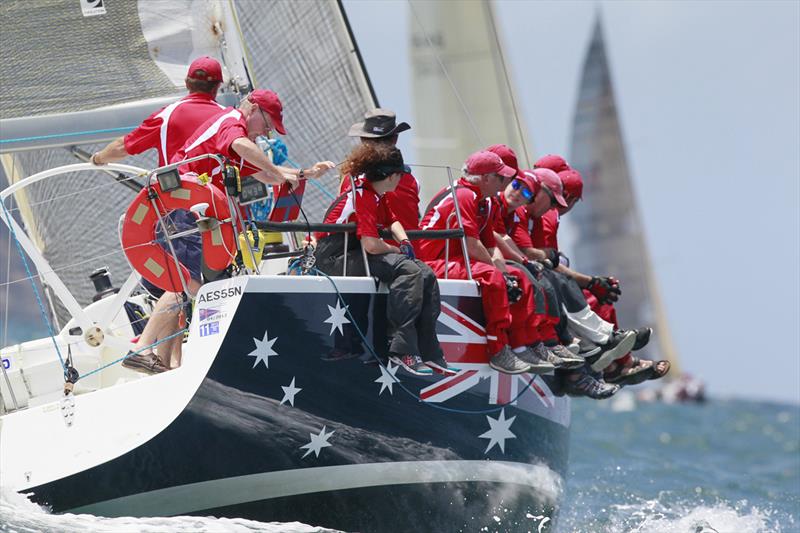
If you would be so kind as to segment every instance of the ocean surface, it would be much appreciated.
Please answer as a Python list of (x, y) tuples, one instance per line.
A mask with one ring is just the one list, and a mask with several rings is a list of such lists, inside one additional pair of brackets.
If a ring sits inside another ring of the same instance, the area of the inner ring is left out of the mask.
[[(800, 532), (800, 406), (733, 400), (713, 400), (701, 405), (673, 405), (637, 402), (632, 394), (623, 394), (608, 402), (574, 401), (570, 466), (557, 532), (568, 533), (608, 533), (627, 532), (648, 533), (697, 533)], [(52, 515), (19, 495), (5, 493), (0, 496), (0, 531), (28, 532), (51, 531), (76, 532), (246, 532), (295, 533), (331, 531), (298, 523), (266, 523), (241, 520), (190, 517), (104, 519), (86, 515)], [(497, 527), (482, 531), (507, 531), (499, 516)]]

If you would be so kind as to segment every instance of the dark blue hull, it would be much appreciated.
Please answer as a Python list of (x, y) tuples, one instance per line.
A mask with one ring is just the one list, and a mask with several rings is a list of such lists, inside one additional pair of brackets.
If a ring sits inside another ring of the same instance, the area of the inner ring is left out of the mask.
[[(536, 529), (542, 518), (555, 514), (567, 465), (569, 403), (553, 397), (542, 378), (516, 379), (511, 385), (469, 359), (469, 341), (459, 348), (458, 332), (440, 320), (440, 339), (448, 337), (447, 356), (477, 370), (482, 379), (464, 371), (449, 390), (459, 391), (450, 397), (434, 388), (445, 381), (440, 376), (418, 377), (396, 371), (397, 384), (377, 364), (365, 364), (357, 358), (330, 363), (321, 358), (343, 339), (335, 319), (336, 293), (282, 293), (245, 291), (224, 336), (221, 348), (199, 389), (180, 415), (152, 439), (113, 460), (29, 490), (33, 500), (50, 506), (56, 512), (85, 512), (108, 516), (139, 516), (192, 514), (247, 518), (264, 521), (296, 521), (350, 531), (436, 531), (479, 530), (483, 525), (510, 531)], [(381, 347), (382, 316), (385, 296), (364, 292), (342, 295), (372, 342)], [(444, 296), (450, 308), (481, 321), (477, 298), (466, 296)], [(193, 319), (207, 335), (214, 316), (201, 307)], [(420, 401), (420, 392), (428, 390), (429, 402)]]

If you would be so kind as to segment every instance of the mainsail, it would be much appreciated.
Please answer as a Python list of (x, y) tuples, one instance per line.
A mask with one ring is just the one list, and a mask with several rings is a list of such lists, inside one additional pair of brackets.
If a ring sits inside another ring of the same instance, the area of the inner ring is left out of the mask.
[[(76, 162), (74, 149), (90, 154), (102, 147), (104, 143), (133, 129), (145, 116), (185, 93), (182, 80), (193, 57), (210, 54), (223, 62), (228, 96), (253, 81), (255, 87), (275, 89), (284, 103), (290, 159), (305, 164), (322, 159), (341, 161), (353, 143), (345, 136), (349, 125), (359, 120), (375, 101), (353, 43), (341, 5), (336, 0), (288, 2), (197, 0), (151, 0), (105, 3), (106, 12), (87, 16), (78, 1), (45, 0), (35, 3), (13, 0), (0, 3), (4, 29), (0, 38), (5, 60), (0, 66), (0, 171), (10, 184), (43, 170)], [(15, 197), (25, 228), (81, 305), (89, 303), (95, 291), (87, 276), (97, 267), (108, 266), (118, 284), (131, 272), (119, 245), (118, 222), (136, 191), (120, 185), (112, 175), (99, 171), (65, 176), (32, 185)], [(331, 176), (317, 188), (309, 187), (303, 204), (311, 221), (319, 221), (335, 188), (337, 176)], [(157, 165), (154, 152), (126, 159), (124, 163), (148, 169)], [(63, 319), (67, 316), (62, 307), (57, 314)]]
[[(505, 63), (491, 3), (487, 1), (455, 0), (444, 2), (410, 0), (411, 50), (414, 110), (414, 145), (417, 163), (421, 165), (450, 165), (458, 172), (469, 154), (492, 144), (503, 143), (515, 148), (522, 166), (529, 162), (526, 134), (518, 116), (512, 84)], [(446, 174), (441, 169), (418, 167), (414, 171), (422, 182), (422, 205), (446, 183)]]
[(568, 218), (577, 230), (573, 258), (580, 271), (615, 275), (622, 280), (623, 296), (616, 305), (622, 327), (634, 327), (646, 325), (655, 327), (657, 343), (651, 343), (647, 350), (656, 351), (653, 357), (670, 359), (673, 366), (673, 374), (678, 375), (677, 360), (653, 272), (628, 166), (614, 98), (600, 20), (598, 18), (585, 60), (579, 96), (574, 118), (570, 164), (582, 171), (585, 181), (583, 200)]

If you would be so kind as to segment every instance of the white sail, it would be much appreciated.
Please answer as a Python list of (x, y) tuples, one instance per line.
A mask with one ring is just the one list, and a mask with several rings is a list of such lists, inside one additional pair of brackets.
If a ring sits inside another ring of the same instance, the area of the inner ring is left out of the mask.
[[(490, 2), (463, 0), (440, 2), (410, 0), (411, 52), (413, 85), (415, 148), (418, 165), (449, 165), (459, 170), (470, 153), (493, 144), (502, 143), (511, 146), (517, 153), (521, 165), (529, 164), (529, 147), (526, 143), (526, 133), (518, 117), (512, 83), (504, 60), (502, 48)], [(423, 204), (448, 182), (442, 170), (417, 167), (414, 172), (421, 178)]]
[[(26, 9), (30, 2), (12, 1), (0, 3), (0, 16), (10, 31), (0, 31), (0, 42), (9, 61), (0, 64), (0, 145), (5, 153), (0, 160), (0, 172), (10, 184), (50, 168), (78, 162), (72, 152), (73, 146), (87, 154), (96, 151), (108, 140), (133, 130), (146, 115), (185, 93), (183, 81), (189, 62), (199, 55), (210, 55), (222, 61), (228, 94), (253, 81), (255, 87), (275, 89), (283, 101), (290, 159), (304, 165), (322, 159), (342, 160), (352, 145), (345, 133), (375, 102), (354, 46), (341, 5), (334, 0), (297, 2), (194, 0), (146, 0), (109, 4), (104, 14), (84, 17), (77, 3), (48, 0)], [(108, 173), (85, 171), (30, 186), (15, 197), (26, 230), (81, 305), (89, 303), (95, 292), (87, 276), (96, 268), (108, 266), (118, 284), (131, 272), (119, 245), (118, 222), (138, 187), (122, 187)], [(330, 175), (320, 188), (309, 187), (303, 204), (308, 217), (318, 222), (336, 190), (337, 176)], [(130, 165), (152, 169), (156, 164), (154, 151), (125, 159)], [(37, 98), (31, 98), (30, 87), (35, 87)], [(68, 315), (59, 307), (61, 319)]]
[(573, 258), (580, 271), (615, 275), (622, 280), (623, 296), (616, 305), (618, 316), (623, 327), (654, 326), (657, 342), (647, 347), (653, 357), (669, 359), (673, 365), (673, 374), (677, 375), (677, 359), (654, 277), (628, 165), (612, 87), (601, 25), (598, 18), (585, 60), (579, 96), (574, 118), (570, 164), (582, 172), (585, 180), (583, 200), (568, 217), (577, 229)]

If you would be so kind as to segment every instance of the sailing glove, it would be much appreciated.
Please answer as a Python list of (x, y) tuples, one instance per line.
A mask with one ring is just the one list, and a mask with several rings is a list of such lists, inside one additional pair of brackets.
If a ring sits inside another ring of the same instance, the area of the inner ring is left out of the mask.
[(543, 248), (542, 250), (546, 255), (545, 261), (550, 262), (544, 264), (548, 267), (554, 269), (558, 267), (560, 263), (560, 255), (557, 249), (551, 248)]
[(522, 288), (519, 286), (519, 282), (517, 277), (507, 272), (504, 272), (503, 275), (505, 281), (506, 287), (509, 303), (513, 304), (517, 302), (522, 298), (523, 294)]
[(619, 281), (612, 277), (600, 277), (594, 276), (591, 280), (587, 287), (587, 288), (598, 300), (602, 304), (609, 304), (618, 301), (621, 291)]
[(408, 258), (412, 260), (416, 259), (414, 249), (411, 243), (408, 239), (404, 239), (406, 240), (401, 241), (399, 245), (400, 252)]

